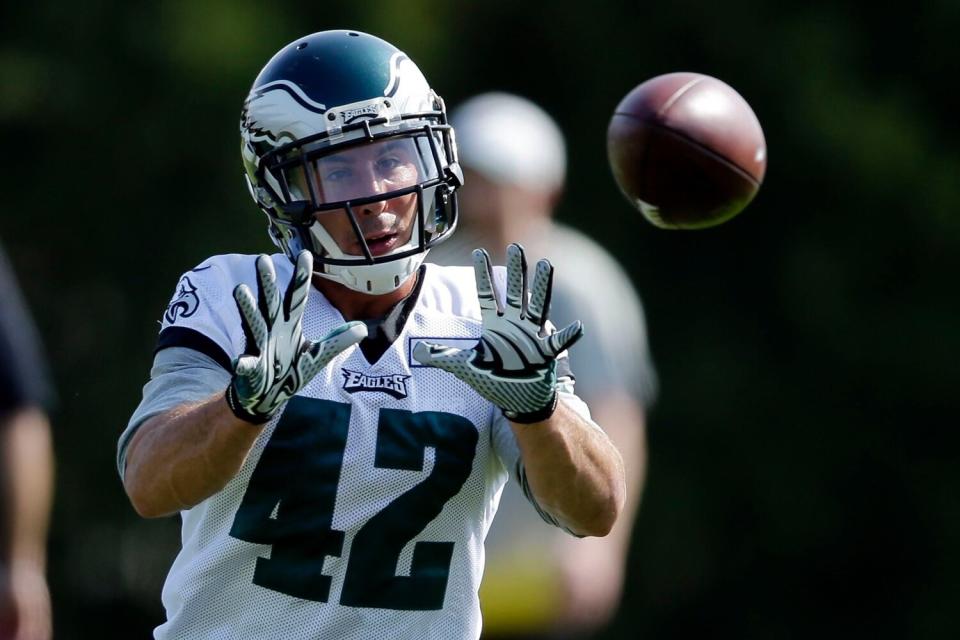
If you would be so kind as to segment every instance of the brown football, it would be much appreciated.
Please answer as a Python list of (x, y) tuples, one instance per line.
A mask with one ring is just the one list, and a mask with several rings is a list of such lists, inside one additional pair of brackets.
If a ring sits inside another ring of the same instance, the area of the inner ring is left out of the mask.
[(696, 229), (720, 224), (742, 211), (757, 193), (764, 176), (767, 158), (766, 145), (761, 125), (748, 103), (732, 88), (718, 79), (698, 73), (680, 72), (658, 76), (640, 84), (627, 94), (617, 107), (609, 125), (607, 136), (608, 157), (618, 186), (631, 203), (655, 226), (672, 229)]

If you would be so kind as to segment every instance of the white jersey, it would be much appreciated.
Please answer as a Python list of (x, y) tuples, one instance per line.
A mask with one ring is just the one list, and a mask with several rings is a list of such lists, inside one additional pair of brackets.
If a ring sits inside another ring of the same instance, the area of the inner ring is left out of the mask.
[[(509, 473), (519, 469), (516, 441), (500, 411), (452, 374), (421, 365), (411, 358), (414, 344), (421, 339), (460, 346), (473, 345), (481, 334), (480, 313), (472, 268), (426, 266), (421, 272), (418, 289), (403, 306), (398, 335), (373, 364), (356, 345), (342, 353), (305, 386), (263, 430), (238, 474), (219, 492), (182, 514), (182, 547), (162, 590), (168, 621), (156, 629), (155, 638), (224, 639), (454, 639), (479, 637), (481, 624), (478, 597), (484, 559), (483, 543)], [(141, 405), (121, 439), (118, 456), (121, 472), (129, 436), (148, 417), (182, 402), (198, 399), (226, 386), (232, 360), (244, 352), (245, 339), (231, 292), (241, 282), (256, 290), (254, 256), (230, 255), (213, 257), (183, 276), (163, 320), (159, 346), (161, 353), (203, 353), (207, 368), (182, 362), (155, 369)], [(305, 337), (316, 341), (345, 322), (343, 316), (314, 288), (302, 319)], [(279, 283), (285, 287), (293, 267), (284, 255), (273, 256)]]

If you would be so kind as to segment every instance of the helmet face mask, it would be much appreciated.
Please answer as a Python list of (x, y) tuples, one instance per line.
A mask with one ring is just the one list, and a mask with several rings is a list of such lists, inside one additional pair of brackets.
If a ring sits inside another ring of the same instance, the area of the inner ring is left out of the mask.
[(463, 183), (452, 129), (448, 124), (443, 101), (431, 90), (416, 65), (401, 52), (382, 40), (358, 32), (328, 31), (295, 41), (279, 52), (260, 73), (244, 105), (241, 123), (242, 152), (251, 194), (270, 220), (270, 236), (292, 259), (304, 248), (314, 252), (316, 274), (365, 293), (380, 294), (395, 290), (416, 271), (430, 247), (445, 239), (455, 228), (457, 217), (455, 190)]

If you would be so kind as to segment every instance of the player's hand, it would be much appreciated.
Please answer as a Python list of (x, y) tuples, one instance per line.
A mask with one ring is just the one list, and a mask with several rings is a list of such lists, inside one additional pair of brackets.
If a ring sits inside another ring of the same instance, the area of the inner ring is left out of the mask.
[(556, 357), (581, 337), (583, 332), (581, 323), (576, 321), (560, 331), (545, 330), (552, 288), (553, 268), (548, 260), (542, 259), (537, 263), (532, 292), (527, 303), (526, 261), (522, 247), (512, 243), (507, 250), (507, 279), (506, 308), (501, 310), (494, 288), (489, 255), (482, 248), (472, 252), (482, 321), (482, 334), (476, 346), (465, 350), (424, 342), (417, 343), (412, 356), (421, 364), (438, 367), (452, 373), (503, 410), (505, 416), (513, 422), (530, 423), (547, 419), (556, 409), (557, 393)]
[(32, 562), (19, 559), (3, 569), (3, 574), (0, 578), (0, 638), (12, 640), (49, 640), (52, 635), (51, 606), (48, 586), (43, 569)]
[(233, 379), (226, 392), (227, 402), (237, 417), (255, 424), (264, 423), (277, 413), (282, 404), (304, 387), (321, 369), (340, 353), (367, 336), (367, 328), (362, 322), (348, 322), (317, 342), (305, 339), (302, 332), (302, 318), (311, 283), (313, 258), (311, 252), (303, 251), (298, 256), (292, 278), (281, 300), (272, 259), (266, 255), (259, 256), (256, 261), (259, 294), (256, 300), (248, 286), (242, 283), (235, 288), (233, 294), (239, 309), (247, 343), (246, 352), (235, 361)]

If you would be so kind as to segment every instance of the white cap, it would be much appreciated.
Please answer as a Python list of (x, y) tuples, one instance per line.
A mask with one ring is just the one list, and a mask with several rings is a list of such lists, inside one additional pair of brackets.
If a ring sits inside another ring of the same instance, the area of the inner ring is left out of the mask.
[(538, 106), (526, 99), (506, 93), (494, 92), (479, 95), (469, 99), (453, 111), (450, 118), (455, 131), (461, 164), (483, 175), (490, 180), (538, 190), (553, 190), (563, 187), (566, 170), (566, 151), (563, 135), (554, 120)]

